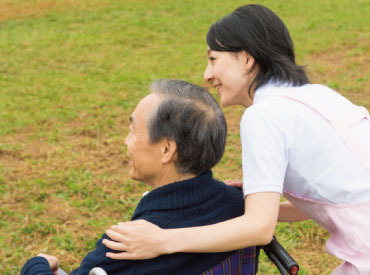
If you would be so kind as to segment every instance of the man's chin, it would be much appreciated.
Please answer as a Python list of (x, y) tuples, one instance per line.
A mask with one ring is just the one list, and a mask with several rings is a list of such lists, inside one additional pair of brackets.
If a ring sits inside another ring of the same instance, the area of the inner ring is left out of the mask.
[(132, 169), (133, 168), (130, 168), (129, 173), (129, 175), (130, 179), (135, 180), (136, 180), (135, 174), (134, 173)]
[(133, 180), (137, 181), (142, 182), (142, 179), (137, 175), (135, 175), (134, 171), (130, 170), (129, 175), (129, 177)]

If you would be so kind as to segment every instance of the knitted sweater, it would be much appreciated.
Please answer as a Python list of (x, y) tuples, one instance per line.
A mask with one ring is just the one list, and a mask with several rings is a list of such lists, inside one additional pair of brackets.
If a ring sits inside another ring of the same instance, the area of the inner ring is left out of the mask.
[[(213, 224), (242, 215), (244, 211), (244, 199), (241, 191), (213, 179), (211, 170), (197, 177), (187, 180), (172, 183), (158, 188), (145, 195), (139, 203), (131, 220), (144, 219), (157, 225), (162, 228), (180, 228)], [(88, 254), (83, 260), (79, 268), (69, 274), (74, 275), (87, 275), (93, 267), (102, 267), (109, 275), (122, 274), (128, 275), (153, 274), (163, 275), (168, 274), (200, 274), (227, 257), (233, 252), (215, 253), (177, 253), (169, 255), (162, 255), (156, 258), (147, 260), (113, 260), (105, 256), (108, 251), (113, 251), (102, 245), (102, 238), (109, 238), (105, 234), (97, 243), (96, 249)], [(49, 275), (53, 274), (46, 260), (40, 257), (34, 257), (28, 261), (22, 270), (21, 275), (32, 275), (36, 274)]]

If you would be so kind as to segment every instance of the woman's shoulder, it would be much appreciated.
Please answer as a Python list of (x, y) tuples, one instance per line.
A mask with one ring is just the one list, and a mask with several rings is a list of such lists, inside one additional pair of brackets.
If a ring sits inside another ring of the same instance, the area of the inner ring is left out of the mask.
[(242, 118), (241, 123), (252, 123), (253, 121), (260, 122), (264, 121), (274, 123), (282, 123), (286, 122), (292, 118), (296, 115), (297, 109), (294, 105), (289, 99), (281, 97), (270, 96), (254, 104), (246, 109), (243, 114)]
[(280, 120), (285, 121), (299, 117), (302, 112), (302, 108), (305, 109), (299, 101), (310, 101), (314, 100), (326, 104), (334, 98), (339, 99), (345, 99), (330, 88), (320, 84), (307, 84), (299, 87), (287, 86), (270, 86), (257, 91), (255, 96), (253, 105), (247, 108), (243, 114), (242, 121), (259, 120), (265, 119), (273, 121), (278, 121)]

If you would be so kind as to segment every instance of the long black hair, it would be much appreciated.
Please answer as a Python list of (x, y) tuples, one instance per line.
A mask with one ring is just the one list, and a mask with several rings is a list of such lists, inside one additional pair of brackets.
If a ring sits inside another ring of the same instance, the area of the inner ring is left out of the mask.
[[(310, 82), (303, 68), (295, 63), (295, 59), (294, 46), (288, 30), (282, 20), (273, 12), (269, 9), (261, 5), (252, 4), (241, 6), (232, 13), (224, 17), (212, 25), (207, 35), (207, 44), (211, 50), (220, 51), (238, 52), (244, 51), (253, 56), (259, 67), (259, 71), (249, 87), (248, 93), (252, 98), (251, 91), (252, 87), (256, 89), (270, 81), (289, 83), (295, 86), (301, 86)], [(253, 66), (252, 70), (256, 69)]]

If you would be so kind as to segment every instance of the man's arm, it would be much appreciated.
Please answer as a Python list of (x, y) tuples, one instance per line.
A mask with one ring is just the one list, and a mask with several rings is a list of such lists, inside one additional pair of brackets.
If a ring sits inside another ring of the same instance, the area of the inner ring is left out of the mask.
[(107, 258), (106, 255), (107, 252), (111, 252), (112, 250), (106, 247), (102, 243), (102, 239), (107, 237), (104, 233), (103, 237), (97, 242), (96, 249), (88, 253), (82, 261), (78, 269), (73, 271), (68, 275), (84, 275), (89, 274), (90, 270), (95, 267), (100, 267), (105, 270), (108, 274), (113, 273), (119, 271), (126, 271), (128, 275), (131, 267), (133, 268), (129, 261), (118, 261)]

